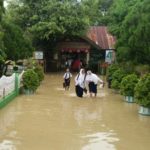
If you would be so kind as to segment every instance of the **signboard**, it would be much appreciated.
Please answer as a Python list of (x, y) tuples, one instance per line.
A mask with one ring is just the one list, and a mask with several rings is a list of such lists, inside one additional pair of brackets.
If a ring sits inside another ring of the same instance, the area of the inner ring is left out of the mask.
[(43, 59), (43, 51), (35, 51), (35, 59)]
[(105, 62), (110, 63), (112, 63), (113, 59), (113, 50), (106, 50), (105, 57)]

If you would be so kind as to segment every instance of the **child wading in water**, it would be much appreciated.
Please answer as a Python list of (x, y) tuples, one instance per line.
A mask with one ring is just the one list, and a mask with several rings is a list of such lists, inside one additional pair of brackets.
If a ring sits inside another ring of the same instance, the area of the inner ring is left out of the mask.
[(83, 97), (83, 92), (87, 93), (86, 92), (85, 84), (86, 74), (85, 69), (80, 69), (80, 71), (75, 78), (75, 87), (76, 95), (79, 97)]
[(70, 84), (71, 79), (72, 75), (69, 70), (70, 69), (66, 69), (66, 71), (63, 77), (64, 79), (64, 81), (63, 85), (65, 89), (65, 90), (69, 90)]
[(90, 71), (92, 70), (88, 70), (87, 72), (86, 83), (88, 84), (90, 96), (91, 98), (93, 93), (96, 98), (97, 95), (97, 86), (98, 82), (102, 84), (104, 84), (104, 82), (95, 74)]

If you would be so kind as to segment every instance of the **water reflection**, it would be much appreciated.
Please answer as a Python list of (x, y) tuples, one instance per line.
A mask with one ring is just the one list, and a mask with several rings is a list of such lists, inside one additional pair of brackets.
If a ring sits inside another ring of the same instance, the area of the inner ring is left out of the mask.
[(3, 140), (5, 141), (0, 142), (0, 150), (17, 150), (12, 141), (7, 140)]
[(97, 120), (97, 121), (100, 120), (101, 120), (101, 115), (102, 117), (101, 112), (102, 110), (101, 109), (98, 111), (93, 110), (89, 108), (83, 107), (79, 108), (74, 110), (74, 117), (76, 120), (79, 126), (81, 126), (86, 122), (88, 122), (93, 121), (93, 122)]
[(99, 149), (104, 150), (116, 150), (116, 148), (114, 144), (116, 142), (120, 140), (117, 138), (115, 133), (111, 131), (107, 132), (101, 132), (85, 136), (82, 138), (87, 138), (88, 140), (88, 144), (87, 144), (81, 149), (84, 150), (101, 150)]
[(62, 75), (47, 75), (44, 81), (38, 90), (36, 94), (29, 96), (20, 96), (0, 111), (0, 150), (143, 150), (143, 145), (145, 150), (150, 150), (150, 117), (138, 115), (137, 105), (125, 103), (120, 95), (114, 94), (106, 88), (102, 89), (98, 89), (98, 94), (97, 98), (88, 98), (90, 97), (78, 98), (75, 94), (73, 85), (73, 81), (69, 91), (65, 91), (62, 87)]
[(10, 109), (6, 109), (8, 110), (4, 113), (1, 113), (0, 118), (0, 135), (2, 135), (6, 134), (8, 128), (13, 125), (16, 119), (16, 114), (15, 110), (16, 112), (15, 107), (11, 107)]

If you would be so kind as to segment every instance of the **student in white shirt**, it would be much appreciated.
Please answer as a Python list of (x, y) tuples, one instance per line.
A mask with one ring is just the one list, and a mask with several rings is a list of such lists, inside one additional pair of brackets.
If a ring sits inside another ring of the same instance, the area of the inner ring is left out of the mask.
[(91, 97), (92, 97), (93, 92), (96, 98), (97, 95), (97, 86), (98, 82), (103, 83), (101, 84), (105, 83), (95, 74), (90, 71), (92, 70), (88, 70), (87, 73), (86, 79), (86, 83), (88, 84), (90, 96)]
[(75, 85), (76, 95), (79, 97), (83, 97), (83, 92), (85, 88), (85, 82), (86, 74), (85, 69), (80, 69), (80, 71), (75, 78)]
[(66, 69), (66, 71), (63, 77), (64, 78), (64, 82), (63, 85), (65, 89), (65, 90), (69, 90), (70, 86), (70, 83), (72, 75), (69, 70), (70, 69)]

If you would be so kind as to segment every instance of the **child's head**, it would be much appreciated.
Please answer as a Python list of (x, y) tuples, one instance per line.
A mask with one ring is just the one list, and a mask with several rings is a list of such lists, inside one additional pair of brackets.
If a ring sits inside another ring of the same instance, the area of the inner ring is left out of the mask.
[(69, 68), (68, 69), (67, 67), (66, 72), (69, 72)]
[(88, 70), (87, 73), (89, 75), (93, 74), (92, 73), (91, 70)]
[(83, 68), (80, 69), (80, 74), (85, 74), (85, 69)]

